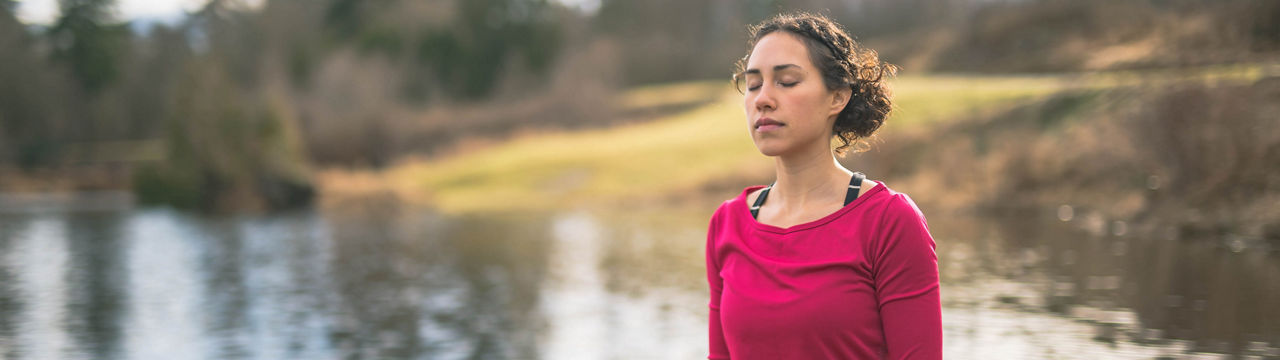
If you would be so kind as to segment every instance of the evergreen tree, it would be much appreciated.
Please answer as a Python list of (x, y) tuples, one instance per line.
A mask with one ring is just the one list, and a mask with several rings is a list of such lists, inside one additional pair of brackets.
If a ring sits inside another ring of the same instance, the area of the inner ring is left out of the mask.
[(0, 119), (0, 163), (14, 163), (24, 168), (32, 168), (44, 164), (53, 158), (56, 152), (55, 133), (61, 122), (64, 104), (59, 102), (57, 96), (61, 88), (57, 78), (52, 76), (33, 45), (35, 41), (26, 28), (15, 16), (16, 2), (11, 0), (0, 0), (0, 85)]
[(126, 24), (113, 22), (112, 10), (115, 0), (60, 0), (61, 15), (49, 32), (54, 47), (53, 56), (55, 60), (69, 65), (72, 73), (81, 86), (90, 94), (95, 94), (114, 81), (119, 75), (119, 58), (128, 38), (129, 33)]
[(489, 95), (499, 78), (503, 66), (510, 57), (521, 58), (527, 69), (537, 74), (544, 74), (560, 50), (562, 39), (561, 29), (555, 21), (554, 6), (545, 0), (473, 0), (458, 2), (458, 24), (450, 28), (429, 29), (419, 41), (418, 59), (433, 68), (438, 80), (452, 97), (464, 99), (478, 99)]

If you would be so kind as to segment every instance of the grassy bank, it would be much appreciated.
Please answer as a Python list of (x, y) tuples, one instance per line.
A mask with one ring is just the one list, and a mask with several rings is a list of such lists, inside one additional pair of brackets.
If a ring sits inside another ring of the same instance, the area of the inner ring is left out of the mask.
[(1159, 78), (1153, 81), (1104, 86), (1072, 87), (991, 115), (956, 118), (930, 126), (891, 133), (877, 149), (860, 159), (860, 167), (911, 194), (923, 208), (934, 214), (957, 212), (1038, 214), (1080, 225), (1094, 234), (1139, 234), (1155, 240), (1188, 239), (1216, 243), (1234, 252), (1252, 249), (1275, 251), (1280, 245), (1280, 175), (1280, 132), (1274, 125), (1280, 109), (1280, 72), (1271, 69), (1195, 77)]
[[(373, 191), (387, 191), (409, 201), (428, 205), (447, 212), (543, 210), (597, 204), (680, 201), (705, 196), (721, 198), (746, 185), (765, 182), (772, 177), (772, 162), (754, 150), (745, 128), (739, 96), (724, 82), (678, 84), (640, 88), (624, 93), (619, 100), (629, 107), (661, 106), (692, 94), (713, 94), (713, 102), (650, 120), (605, 129), (524, 134), (504, 142), (430, 159), (404, 160), (382, 172), (324, 171), (320, 177), (323, 194), (330, 198)], [(893, 81), (897, 108), (880, 136), (888, 143), (925, 133), (959, 119), (992, 118), (1065, 92), (1084, 92), (1194, 80), (1225, 81), (1248, 81), (1271, 69), (1259, 66), (1205, 68), (1165, 75), (1160, 72), (1071, 74), (1028, 76), (974, 76), (948, 75), (904, 76)], [(851, 162), (883, 163), (898, 154), (875, 151), (853, 156)], [(929, 141), (911, 143), (921, 152), (929, 152)], [(886, 169), (885, 173), (906, 175), (900, 170)], [(1097, 105), (1086, 101), (1078, 105), (1087, 107)]]

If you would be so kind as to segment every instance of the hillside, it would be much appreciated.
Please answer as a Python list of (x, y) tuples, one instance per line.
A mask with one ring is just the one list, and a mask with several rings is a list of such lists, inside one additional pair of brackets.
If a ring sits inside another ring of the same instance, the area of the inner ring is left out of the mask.
[[(724, 197), (746, 185), (767, 182), (772, 176), (772, 163), (755, 150), (741, 124), (740, 95), (719, 83), (695, 83), (639, 88), (620, 96), (631, 104), (662, 104), (665, 100), (652, 98), (680, 89), (724, 87), (716, 101), (651, 120), (602, 129), (526, 133), (504, 142), (475, 146), (448, 156), (403, 161), (380, 172), (325, 171), (321, 176), (322, 190), (332, 199), (372, 191), (387, 191), (446, 212), (541, 210), (622, 203), (705, 202)], [(897, 107), (871, 152), (850, 156), (847, 165), (921, 193), (921, 198), (932, 198), (930, 182), (922, 179), (941, 178), (946, 165), (975, 164), (985, 158), (956, 162), (958, 142), (982, 156), (1007, 156), (1027, 152), (1007, 146), (1032, 148), (1059, 141), (1064, 128), (1065, 118), (1087, 117), (1079, 122), (1105, 127), (1124, 119), (1115, 113), (1131, 107), (1142, 107), (1160, 96), (1137, 96), (1144, 91), (1179, 84), (1248, 84), (1278, 69), (1274, 66), (1209, 67), (1186, 71), (1084, 73), (1037, 76), (906, 76), (893, 81)], [(978, 199), (968, 198), (944, 202), (955, 207), (983, 203)], [(1009, 151), (986, 151), (975, 138)], [(1024, 131), (992, 131), (988, 123), (1001, 124), (997, 129), (1031, 129)], [(1017, 188), (973, 193), (987, 196)], [(984, 174), (989, 179), (1003, 174)]]

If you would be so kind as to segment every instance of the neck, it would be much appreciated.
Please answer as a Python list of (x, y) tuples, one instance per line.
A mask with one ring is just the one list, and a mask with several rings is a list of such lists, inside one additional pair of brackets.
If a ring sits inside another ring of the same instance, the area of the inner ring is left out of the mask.
[(848, 180), (852, 173), (845, 169), (836, 161), (829, 148), (823, 149), (816, 149), (799, 154), (792, 154), (780, 155), (775, 158), (775, 167), (777, 179), (776, 183), (771, 191), (770, 202), (776, 197), (780, 203), (787, 207), (797, 206), (802, 207), (808, 204), (828, 202), (840, 194), (836, 194)]

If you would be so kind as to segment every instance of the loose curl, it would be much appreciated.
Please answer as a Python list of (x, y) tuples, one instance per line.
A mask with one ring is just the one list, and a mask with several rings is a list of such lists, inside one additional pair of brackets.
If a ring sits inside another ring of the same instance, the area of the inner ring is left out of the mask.
[[(736, 63), (736, 73), (740, 75), (744, 71), (753, 48), (760, 39), (769, 34), (780, 31), (791, 33), (802, 39), (809, 53), (810, 58), (822, 75), (826, 88), (832, 92), (845, 86), (852, 90), (852, 95), (845, 107), (837, 116), (832, 129), (833, 141), (840, 142), (833, 152), (842, 157), (851, 149), (855, 152), (867, 151), (871, 145), (867, 142), (884, 123), (892, 109), (891, 94), (886, 79), (896, 74), (899, 68), (895, 65), (880, 61), (876, 51), (861, 46), (837, 23), (823, 15), (808, 13), (787, 13), (777, 15), (749, 28), (748, 53)], [(735, 77), (735, 82), (742, 80)]]

